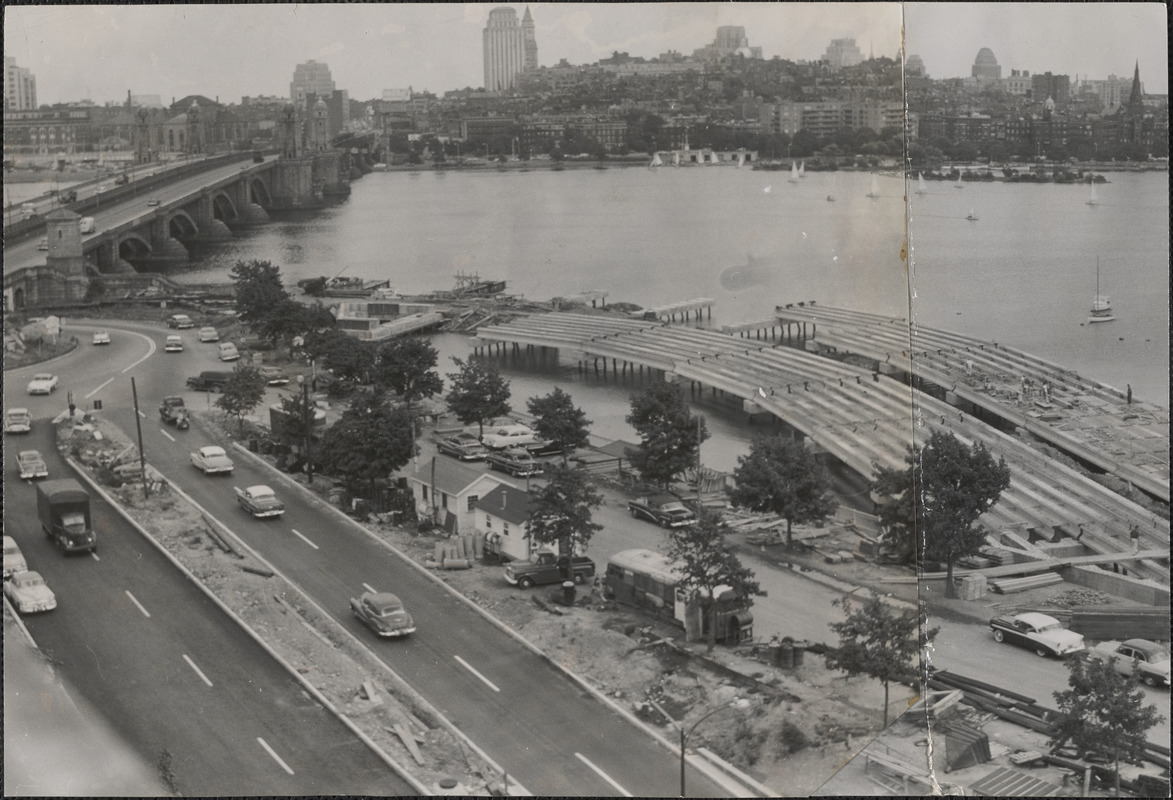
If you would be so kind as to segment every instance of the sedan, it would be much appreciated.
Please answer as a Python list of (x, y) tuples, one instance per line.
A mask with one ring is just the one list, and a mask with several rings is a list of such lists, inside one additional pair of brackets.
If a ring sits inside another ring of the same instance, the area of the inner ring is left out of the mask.
[(416, 631), (415, 622), (396, 595), (384, 592), (366, 592), (358, 599), (350, 598), (350, 604), (353, 614), (379, 637), (403, 637)]
[(33, 395), (41, 394), (48, 395), (58, 386), (58, 377), (48, 373), (37, 373), (29, 383), (27, 387), (28, 394)]
[(254, 485), (245, 489), (235, 488), (238, 504), (255, 518), (268, 518), (283, 515), (285, 510), (283, 503), (277, 498), (274, 491), (266, 485)]
[(217, 330), (213, 327), (209, 326), (205, 326), (200, 328), (198, 332), (198, 338), (200, 342), (215, 342), (219, 341), (219, 335)]
[(261, 366), (257, 368), (259, 372), (266, 381), (266, 384), (270, 386), (283, 386), (289, 384), (290, 380), (286, 374), (276, 367), (270, 366)]
[(6, 580), (11, 576), (16, 573), (22, 572), (28, 569), (27, 563), (18, 545), (13, 537), (5, 535), (3, 538), (3, 578)]
[(19, 451), (17, 458), (19, 469), (21, 479), (30, 479), (48, 476), (47, 465), (39, 451), (35, 450)]
[(4, 585), (4, 592), (19, 613), (24, 614), (48, 611), (56, 608), (57, 603), (53, 592), (48, 588), (40, 574), (34, 571), (24, 571), (15, 573)]
[(995, 641), (1000, 643), (1007, 642), (1030, 648), (1042, 658), (1049, 655), (1062, 656), (1085, 650), (1083, 635), (1063, 628), (1060, 622), (1051, 616), (1034, 612), (1020, 614), (994, 618), (989, 621)]
[(159, 199), (150, 199), (147, 204), (148, 206), (153, 207), (158, 206), (160, 203)]
[(205, 446), (190, 454), (191, 463), (207, 475), (222, 473), (231, 473), (234, 468), (234, 464), (221, 446)]
[(96, 346), (99, 345), (109, 345), (111, 341), (109, 332), (104, 330), (94, 332), (92, 339), (92, 344)]
[(164, 348), (165, 352), (179, 352), (184, 351), (182, 337), (178, 335), (168, 335), (166, 339)]
[(1089, 655), (1102, 660), (1109, 660), (1119, 674), (1130, 675), (1135, 671), (1142, 682), (1149, 686), (1170, 686), (1170, 653), (1163, 645), (1144, 639), (1129, 639), (1122, 642), (1116, 641), (1101, 642), (1089, 651)]
[(443, 439), (436, 444), (438, 452), (455, 457), (463, 461), (484, 460), (487, 450), (474, 434), (463, 432)]

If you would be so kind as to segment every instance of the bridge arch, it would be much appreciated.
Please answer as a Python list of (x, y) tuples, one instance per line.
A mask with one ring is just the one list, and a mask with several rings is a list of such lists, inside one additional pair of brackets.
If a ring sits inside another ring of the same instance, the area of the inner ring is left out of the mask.
[(195, 219), (185, 209), (178, 209), (167, 218), (166, 229), (169, 235), (181, 241), (193, 239), (199, 234), (199, 227)]
[(250, 203), (260, 206), (266, 209), (271, 207), (273, 203), (271, 194), (268, 186), (266, 182), (260, 175), (250, 177), (247, 181), (247, 196)]
[(136, 233), (131, 232), (118, 241), (116, 251), (118, 261), (130, 264), (146, 262), (151, 256), (153, 249), (148, 241)]
[(212, 217), (228, 225), (234, 224), (240, 220), (240, 214), (236, 204), (230, 196), (225, 191), (218, 191), (212, 195)]

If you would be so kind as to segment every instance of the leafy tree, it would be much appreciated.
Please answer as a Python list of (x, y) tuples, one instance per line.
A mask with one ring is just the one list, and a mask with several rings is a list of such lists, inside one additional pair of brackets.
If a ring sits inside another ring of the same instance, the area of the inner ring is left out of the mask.
[(295, 337), (305, 335), (311, 332), (334, 328), (336, 321), (326, 308), (319, 303), (312, 305), (305, 305), (291, 298), (287, 298), (269, 310), (267, 314), (256, 322), (254, 327), (260, 337), (274, 344), (282, 343), (289, 347)]
[(375, 349), (372, 343), (359, 340), (337, 329), (328, 330), (320, 342), (315, 342), (315, 347), (321, 354), (325, 367), (329, 369), (339, 378), (352, 380), (362, 383), (368, 383), (375, 363)]
[(359, 396), (338, 422), (324, 432), (318, 454), (324, 470), (340, 479), (349, 491), (354, 492), (364, 489), (373, 490), (378, 479), (384, 478), (407, 464), (415, 454), (414, 426), (411, 412), (403, 406), (391, 407), (383, 402), (380, 394), (367, 392)]
[(281, 409), (284, 417), (281, 429), (281, 437), (286, 444), (296, 444), (301, 448), (313, 431), (313, 422), (316, 410), (311, 400), (307, 404), (307, 399), (303, 392), (294, 392), (293, 394), (282, 398)]
[(399, 394), (409, 404), (423, 397), (432, 397), (442, 391), (443, 382), (434, 370), (438, 360), (437, 352), (428, 340), (419, 336), (406, 336), (392, 339), (380, 346), (376, 353), (374, 375), (376, 384), (389, 387)]
[(563, 465), (568, 463), (568, 450), (585, 446), (588, 441), (588, 426), (592, 423), (585, 417), (585, 412), (574, 406), (571, 397), (558, 386), (549, 395), (530, 398), (527, 402), (527, 409), (535, 419), (534, 427), (539, 436), (558, 445), (562, 450)]
[(636, 449), (627, 449), (624, 453), (645, 480), (667, 486), (675, 476), (696, 463), (700, 444), (710, 436), (703, 418), (692, 415), (679, 385), (662, 382), (653, 385), (643, 392), (631, 397), (631, 412), (625, 419), (641, 436), (641, 445)]
[(906, 459), (909, 467), (903, 471), (877, 467), (872, 489), (893, 498), (895, 502), (880, 506), (880, 520), (886, 526), (892, 526), (907, 536), (915, 530), (921, 549), (921, 560), (945, 561), (946, 565), (946, 597), (954, 598), (953, 565), (958, 558), (977, 553), (985, 541), (985, 531), (976, 525), (978, 518), (992, 507), (1010, 483), (1010, 471), (1003, 458), (996, 461), (981, 442), (968, 447), (949, 432), (933, 431), (924, 447), (912, 449)]
[(820, 522), (835, 512), (839, 502), (832, 496), (826, 473), (811, 451), (801, 442), (779, 436), (758, 436), (753, 439), (749, 455), (739, 457), (734, 473), (735, 488), (729, 492), (733, 504), (759, 512), (774, 513), (786, 520), (787, 548), (792, 547), (792, 525)]
[[(832, 604), (842, 607), (846, 616), (845, 621), (828, 624), (833, 631), (839, 635), (840, 642), (838, 650), (827, 652), (826, 667), (845, 671), (850, 676), (865, 674), (882, 682), (884, 687), (883, 728), (888, 724), (889, 683), (894, 680), (900, 680), (915, 672), (912, 662), (917, 655), (920, 645), (917, 613), (911, 609), (897, 611), (874, 595), (857, 606), (853, 605), (850, 596), (846, 595)], [(934, 631), (926, 635), (931, 639)]]
[(216, 402), (216, 406), (238, 420), (240, 435), (243, 435), (243, 419), (263, 400), (267, 382), (258, 369), (245, 365), (237, 366), (223, 388), (223, 392)]
[(595, 532), (601, 530), (603, 526), (592, 521), (592, 510), (601, 506), (603, 499), (581, 470), (551, 463), (544, 471), (545, 484), (530, 494), (530, 511), (528, 523), (528, 538), (536, 544), (558, 543), (564, 581), (573, 579), (571, 560), (575, 551), (584, 550)]
[(719, 514), (701, 506), (696, 524), (670, 530), (668, 558), (677, 564), (680, 578), (678, 585), (684, 592), (700, 596), (703, 610), (709, 616), (708, 643), (710, 648), (715, 644), (717, 606), (714, 596), (717, 586), (727, 586), (750, 604), (753, 596), (765, 597), (767, 593), (754, 578), (752, 571), (743, 565), (732, 548), (727, 543), (721, 530)]
[(509, 384), (489, 362), (469, 359), (468, 363), (453, 355), (452, 360), (460, 371), (447, 374), (451, 387), (447, 396), (447, 403), (450, 409), (463, 424), (476, 422), (479, 427), (479, 434), (483, 436), (484, 421), (508, 414), (511, 408), (508, 402), (510, 394)]
[(249, 323), (259, 322), (267, 317), (273, 309), (281, 306), (290, 298), (283, 286), (279, 268), (268, 261), (253, 260), (248, 262), (238, 261), (230, 272), (230, 277), (235, 285), (234, 289), (236, 306), (242, 320)]
[(1052, 693), (1058, 705), (1058, 716), (1054, 721), (1051, 743), (1060, 746), (1072, 741), (1082, 752), (1091, 751), (1112, 757), (1115, 776), (1114, 795), (1120, 796), (1120, 762), (1137, 760), (1142, 754), (1147, 743), (1147, 731), (1162, 720), (1155, 707), (1147, 704), (1145, 694), (1138, 686), (1139, 678), (1135, 672), (1129, 676), (1120, 675), (1109, 660), (1085, 659), (1077, 657), (1067, 658), (1069, 689)]

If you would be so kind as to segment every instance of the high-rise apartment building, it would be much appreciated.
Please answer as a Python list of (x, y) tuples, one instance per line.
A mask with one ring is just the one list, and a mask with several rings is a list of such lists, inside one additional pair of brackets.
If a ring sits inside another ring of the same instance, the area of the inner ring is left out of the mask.
[(484, 89), (490, 92), (500, 92), (516, 87), (518, 75), (524, 71), (537, 69), (537, 48), (532, 17), (527, 6), (523, 22), (519, 23), (515, 10), (508, 7), (499, 7), (490, 11), (488, 22), (483, 32), (484, 78)]
[(321, 63), (312, 60), (296, 66), (290, 88), (290, 97), (299, 108), (304, 107), (307, 96), (312, 95), (323, 97), (330, 97), (336, 89), (328, 67), (325, 63)]
[(5, 57), (4, 81), (3, 88), (5, 110), (34, 110), (38, 107), (36, 96), (36, 84), (35, 77), (29, 69), (17, 66), (14, 57)]
[(827, 62), (832, 69), (837, 69), (855, 66), (863, 62), (864, 58), (862, 53), (859, 49), (854, 38), (842, 38), (832, 40), (828, 46), (821, 60)]
[(693, 52), (694, 60), (709, 61), (718, 61), (724, 58), (739, 55), (747, 58), (762, 59), (762, 47), (749, 47), (745, 29), (741, 26), (719, 26), (717, 30), (714, 42)]

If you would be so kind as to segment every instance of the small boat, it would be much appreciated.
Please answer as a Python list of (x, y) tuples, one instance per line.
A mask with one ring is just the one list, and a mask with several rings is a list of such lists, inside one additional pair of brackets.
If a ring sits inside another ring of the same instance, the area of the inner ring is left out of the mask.
[(805, 171), (805, 163), (804, 161), (799, 164), (798, 174), (799, 178), (806, 178)]
[(978, 221), (979, 219), (975, 212), (972, 205), (970, 211), (966, 218), (967, 220), (972, 221)]
[(655, 167), (664, 166), (660, 156), (658, 152), (654, 153), (649, 167)]
[(918, 195), (922, 195), (927, 194), (927, 187), (925, 182), (923, 178), (923, 174), (918, 171), (918, 179), (917, 186), (914, 192)]
[(877, 177), (873, 174), (871, 178), (871, 187), (866, 196), (870, 198), (875, 199), (880, 196)]
[(799, 178), (798, 175), (798, 171), (796, 163), (792, 161), (791, 166), (791, 175), (787, 180), (791, 183), (797, 183)]
[(1088, 323), (1096, 323), (1112, 321), (1116, 319), (1112, 311), (1111, 300), (1109, 296), (1100, 294), (1099, 265), (1099, 260), (1097, 256), (1096, 281), (1096, 294), (1094, 295), (1088, 318)]
[(1090, 191), (1089, 198), (1086, 203), (1091, 206), (1095, 206), (1098, 205), (1098, 199), (1095, 184), (1091, 182), (1090, 187)]
[(745, 154), (741, 152), (738, 152), (737, 167), (740, 168), (745, 162)]
[(956, 183), (954, 184), (954, 188), (963, 189), (964, 185), (961, 177), (963, 173), (959, 169), (959, 176)]
[(680, 152), (673, 152), (673, 166), (678, 167), (680, 166)]
[(710, 154), (710, 163), (715, 164), (719, 164), (719, 159), (717, 153), (713, 150)]

